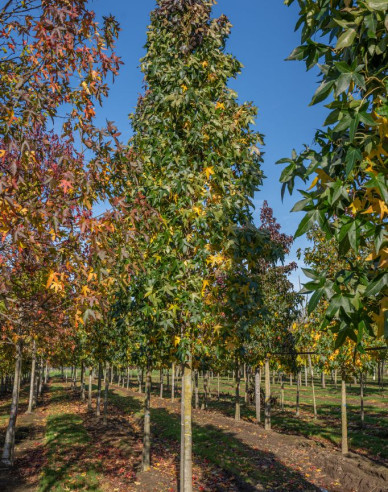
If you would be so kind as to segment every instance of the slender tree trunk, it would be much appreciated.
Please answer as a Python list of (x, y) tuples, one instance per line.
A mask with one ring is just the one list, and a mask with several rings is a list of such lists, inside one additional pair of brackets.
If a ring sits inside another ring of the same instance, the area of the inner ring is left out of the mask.
[(138, 392), (141, 393), (142, 393), (142, 385), (141, 370), (139, 367), (137, 371), (138, 387)]
[(284, 411), (284, 387), (283, 376), (281, 376), (281, 410)]
[(304, 370), (305, 374), (305, 387), (309, 386), (308, 385), (308, 377), (307, 370), (307, 366), (305, 363), (304, 367), (305, 371)]
[(143, 446), (142, 467), (143, 471), (149, 471), (151, 464), (151, 417), (150, 413), (151, 403), (151, 369), (147, 367), (146, 378), (146, 382), (144, 404), (144, 425)]
[(321, 378), (321, 384), (323, 389), (327, 388), (326, 387), (326, 384), (325, 375), (324, 371), (322, 369)]
[(257, 422), (261, 422), (261, 368), (256, 368), (255, 375), (255, 400), (256, 416)]
[(38, 390), (38, 394), (39, 398), (42, 394), (44, 381), (44, 364), (43, 357), (41, 357), (40, 362), (39, 382)]
[(300, 415), (300, 395), (301, 377), (301, 371), (299, 370), (297, 374), (297, 382), (296, 401), (296, 417), (299, 417)]
[(220, 400), (220, 373), (218, 373), (217, 376), (217, 399)]
[(127, 370), (127, 374), (126, 389), (129, 389), (130, 375), (130, 369), (128, 366)]
[(315, 395), (314, 376), (314, 374), (311, 359), (311, 355), (308, 355), (308, 359), (310, 371), (311, 379), (312, 394), (313, 398), (313, 404), (314, 418), (318, 417), (317, 416), (316, 396)]
[(271, 403), (270, 398), (271, 400), (270, 381), (270, 374), (269, 359), (266, 359), (265, 362), (265, 430), (271, 430)]
[(108, 403), (109, 387), (109, 377), (110, 367), (109, 363), (106, 363), (106, 374), (107, 376), (105, 382), (104, 401), (104, 405), (103, 424), (106, 425), (107, 423)]
[(30, 378), (29, 399), (27, 413), (32, 413), (34, 408), (34, 401), (36, 377), (36, 342), (34, 339), (33, 343), (32, 356), (31, 369)]
[(241, 416), (240, 393), (240, 369), (238, 361), (236, 359), (235, 380), (235, 420), (240, 422)]
[(16, 348), (15, 373), (13, 383), (12, 399), (9, 420), (6, 432), (1, 461), (4, 466), (12, 466), (14, 461), (15, 430), (18, 411), (20, 388), (20, 382), (22, 363), (22, 347), (21, 342), (17, 342)]
[(290, 382), (290, 386), (294, 385), (293, 384), (293, 375), (294, 374), (290, 373), (290, 379), (289, 377)]
[(185, 442), (184, 438), (185, 432), (185, 421), (184, 417), (185, 413), (185, 405), (184, 386), (182, 383), (181, 396), (181, 441), (180, 445), (181, 449), (180, 458), (180, 469), (179, 486), (180, 492), (184, 492), (184, 477), (185, 467), (184, 469), (185, 461)]
[(48, 361), (46, 361), (45, 368), (44, 384), (47, 385), (48, 381), (49, 372), (48, 367)]
[(341, 397), (342, 401), (341, 409), (342, 433), (342, 444), (341, 448), (342, 450), (342, 454), (345, 455), (348, 453), (348, 438), (347, 415), (347, 409), (346, 388), (346, 384), (345, 375), (342, 375)]
[(163, 368), (161, 368), (160, 371), (160, 398), (163, 398), (164, 382)]
[(336, 389), (337, 387), (337, 371), (335, 368), (334, 373), (334, 383)]
[(208, 393), (209, 377), (209, 373), (210, 372), (206, 371), (203, 378), (203, 389), (204, 389), (203, 393), (203, 397), (201, 409), (203, 410), (207, 409), (208, 403)]
[(85, 389), (85, 369), (84, 364), (85, 363), (81, 362), (81, 377), (80, 375), (81, 381), (81, 400), (84, 401), (86, 400)]
[(362, 372), (360, 375), (360, 403), (361, 411), (360, 409), (361, 424), (361, 428), (364, 428), (365, 413), (364, 408), (364, 375)]
[(173, 403), (175, 399), (175, 363), (172, 363), (172, 367), (171, 382), (171, 399)]
[(183, 474), (183, 481), (181, 477), (181, 492), (192, 492), (192, 423), (191, 419), (192, 415), (192, 376), (191, 357), (190, 360), (186, 363), (184, 367), (182, 389), (184, 395), (183, 399), (184, 403), (184, 413), (182, 417), (184, 421), (184, 434), (180, 438), (184, 440), (183, 447), (183, 464), (182, 468)]
[(92, 379), (93, 369), (91, 366), (89, 369), (89, 376), (88, 395), (88, 409), (89, 411), (92, 410)]
[(194, 372), (194, 403), (195, 409), (198, 409), (199, 407), (199, 377), (198, 370), (197, 368)]
[(101, 362), (99, 362), (98, 369), (98, 383), (97, 392), (96, 411), (96, 416), (100, 416), (101, 414), (101, 389), (102, 379), (102, 375), (103, 369), (102, 371), (102, 366)]

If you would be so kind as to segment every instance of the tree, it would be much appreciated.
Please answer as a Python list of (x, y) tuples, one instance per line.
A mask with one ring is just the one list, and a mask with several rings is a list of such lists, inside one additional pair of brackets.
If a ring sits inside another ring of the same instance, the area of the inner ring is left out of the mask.
[(151, 324), (153, 313), (160, 313), (157, 328), (171, 330), (177, 342), (177, 355), (184, 366), (183, 447), (181, 481), (183, 491), (192, 491), (191, 452), (191, 375), (192, 359), (196, 344), (200, 340), (206, 308), (204, 304), (205, 292), (212, 285), (210, 257), (214, 257), (233, 240), (233, 225), (242, 225), (250, 221), (252, 198), (262, 179), (260, 150), (256, 147), (261, 141), (261, 136), (250, 128), (257, 111), (251, 103), (239, 104), (235, 93), (226, 86), (227, 81), (241, 71), (241, 65), (233, 56), (225, 54), (224, 49), (231, 25), (225, 16), (211, 20), (212, 0), (160, 0), (157, 7), (151, 15), (151, 26), (148, 32), (147, 53), (140, 63), (145, 77), (146, 92), (140, 98), (132, 121), (135, 134), (130, 144), (132, 162), (137, 163), (139, 173), (136, 179), (136, 193), (140, 192), (160, 215), (160, 225), (144, 245), (143, 264), (148, 282), (146, 295), (149, 303), (148, 315)]
[[(301, 0), (297, 28), (302, 27), (302, 44), (291, 53), (290, 60), (304, 60), (308, 70), (319, 64), (321, 83), (312, 100), (311, 105), (333, 98), (327, 104), (330, 112), (324, 124), (325, 128), (316, 132), (314, 149), (307, 148), (299, 155), (294, 151), (291, 159), (283, 159), (279, 162), (288, 164), (282, 173), (283, 195), (286, 189), (292, 194), (297, 177), (305, 182), (315, 175), (309, 189), (302, 191), (303, 198), (292, 210), (306, 212), (295, 235), (300, 236), (317, 224), (330, 237), (335, 237), (342, 258), (351, 250), (357, 255), (359, 249), (371, 246), (372, 251), (362, 272), (354, 266), (350, 277), (344, 280), (340, 272), (329, 283), (315, 272), (310, 272), (309, 289), (314, 293), (310, 302), (310, 311), (323, 295), (329, 300), (325, 318), (339, 317), (341, 321), (339, 340), (344, 341), (348, 336), (361, 342), (365, 332), (372, 334), (372, 325), (378, 326), (375, 335), (388, 337), (388, 316), (387, 293), (388, 285), (387, 240), (388, 195), (387, 184), (387, 147), (386, 132), (388, 111), (386, 70), (387, 62), (387, 36), (385, 15), (387, 6), (386, 0), (355, 2), (350, 0), (319, 1)], [(287, 0), (289, 6), (295, 0)]]

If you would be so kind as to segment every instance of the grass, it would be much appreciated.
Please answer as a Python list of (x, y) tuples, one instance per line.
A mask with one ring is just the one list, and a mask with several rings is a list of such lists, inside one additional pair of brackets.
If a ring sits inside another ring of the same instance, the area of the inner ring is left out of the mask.
[[(67, 490), (75, 490), (100, 491), (98, 473), (96, 466), (87, 460), (88, 446), (90, 439), (84, 426), (81, 416), (75, 413), (60, 412), (49, 416), (47, 421), (46, 432), (47, 462), (42, 471), (38, 488), (38, 492), (61, 492)], [(51, 389), (55, 393), (50, 402), (59, 404), (65, 402), (68, 397), (64, 391), (57, 387)]]
[[(336, 387), (330, 380), (326, 382), (326, 388), (322, 388), (319, 379), (314, 380), (318, 415), (314, 420), (313, 411), (313, 402), (311, 385), (306, 386), (303, 377), (303, 385), (300, 389), (300, 405), (301, 415), (298, 419), (295, 415), (296, 386), (295, 381), (291, 387), (289, 381), (285, 381), (285, 401), (284, 412), (278, 406), (272, 409), (272, 427), (281, 432), (309, 437), (339, 445), (341, 441), (341, 393), (340, 384)], [(361, 429), (359, 389), (358, 385), (348, 385), (347, 389), (348, 417), (348, 435), (350, 448), (374, 458), (388, 459), (388, 400), (386, 390), (381, 391), (376, 382), (368, 381), (364, 391), (364, 407), (365, 413), (364, 428)], [(234, 380), (223, 377), (220, 381), (221, 400), (216, 399), (217, 387), (217, 378), (210, 379), (210, 385), (213, 396), (208, 402), (208, 409), (218, 411), (228, 416), (234, 417)], [(242, 380), (241, 389), (241, 413), (243, 418), (251, 421), (255, 420), (255, 410), (253, 406), (244, 404), (244, 384)], [(154, 396), (159, 396), (159, 372), (154, 372), (153, 377), (153, 392)], [(280, 397), (280, 385), (277, 381), (273, 386), (271, 377), (271, 391), (274, 396)], [(137, 390), (138, 382), (132, 377), (131, 388)], [(170, 394), (165, 381), (164, 396), (168, 398)], [(203, 382), (201, 377), (199, 386), (200, 396), (203, 390)]]

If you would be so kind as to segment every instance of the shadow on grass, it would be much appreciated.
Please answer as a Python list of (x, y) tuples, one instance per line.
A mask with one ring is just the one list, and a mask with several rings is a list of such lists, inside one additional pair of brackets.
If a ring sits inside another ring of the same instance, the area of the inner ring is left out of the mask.
[(91, 491), (100, 491), (95, 467), (87, 463), (84, 459), (87, 454), (87, 450), (89, 439), (87, 432), (84, 427), (82, 419), (79, 415), (71, 414), (61, 414), (52, 416), (47, 420), (46, 437), (46, 442), (48, 450), (47, 457), (47, 465), (43, 468), (38, 491), (43, 492), (54, 491), (59, 492), (65, 490), (75, 490), (79, 489)]
[[(280, 463), (272, 453), (254, 449), (244, 443), (231, 432), (227, 432), (212, 425), (203, 426), (193, 423), (193, 448), (194, 460), (199, 459), (204, 460), (220, 468), (227, 475), (234, 478), (239, 490), (248, 492), (256, 490), (259, 485), (265, 490), (293, 490), (318, 491), (319, 489), (309, 482), (300, 474), (291, 470)], [(177, 445), (180, 439), (180, 416), (170, 412), (163, 408), (153, 408), (151, 412), (152, 432), (159, 439), (170, 441)], [(111, 402), (126, 412), (141, 416), (142, 403), (138, 398), (128, 395), (120, 395), (115, 388), (110, 395)], [(176, 463), (177, 475), (180, 463)], [(220, 487), (213, 490), (227, 490)]]

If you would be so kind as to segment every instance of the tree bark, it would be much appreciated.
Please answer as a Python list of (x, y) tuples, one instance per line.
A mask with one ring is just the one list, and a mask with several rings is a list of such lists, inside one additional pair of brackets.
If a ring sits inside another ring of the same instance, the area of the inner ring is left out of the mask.
[(46, 386), (48, 382), (49, 373), (48, 366), (48, 361), (46, 361), (45, 367), (45, 371), (44, 382)]
[(284, 384), (283, 377), (281, 374), (281, 410), (284, 411)]
[(9, 421), (6, 432), (1, 461), (4, 466), (12, 466), (14, 461), (15, 430), (18, 411), (20, 388), (20, 382), (22, 363), (22, 346), (20, 341), (16, 345), (15, 375), (14, 376), (12, 398)]
[(181, 437), (183, 440), (183, 455), (181, 459), (183, 459), (183, 463), (182, 467), (183, 475), (181, 479), (181, 492), (192, 492), (192, 423), (191, 419), (192, 413), (192, 366), (191, 357), (188, 362), (184, 365), (182, 391), (183, 390), (184, 411), (182, 417), (184, 421), (184, 433)]
[(322, 370), (321, 376), (321, 380), (322, 388), (324, 389), (326, 388), (326, 384), (325, 375), (324, 371)]
[(172, 363), (172, 367), (171, 382), (171, 399), (173, 403), (175, 399), (175, 363)]
[(269, 359), (266, 359), (265, 362), (265, 430), (271, 430), (271, 405), (270, 398), (271, 400), (270, 381), (270, 374)]
[(300, 394), (301, 376), (301, 371), (299, 370), (297, 374), (297, 382), (296, 401), (296, 417), (299, 417), (300, 415)]
[(360, 375), (360, 408), (361, 406), (360, 412), (361, 424), (361, 428), (364, 428), (365, 413), (364, 408), (364, 375), (362, 372)]
[(240, 369), (238, 361), (236, 359), (235, 380), (235, 420), (240, 422), (241, 416), (240, 393)]
[(31, 369), (30, 378), (29, 399), (27, 413), (32, 413), (34, 408), (35, 393), (36, 375), (36, 342), (34, 339), (33, 343), (32, 356)]
[(317, 410), (315, 393), (314, 378), (314, 374), (310, 355), (308, 355), (309, 366), (310, 370), (311, 380), (312, 393), (313, 399), (313, 404), (314, 418), (318, 417), (317, 416)]
[(148, 471), (151, 466), (151, 417), (150, 413), (151, 403), (151, 369), (147, 367), (146, 378), (145, 394), (144, 403), (144, 424), (143, 444), (142, 467), (143, 471)]
[(101, 414), (101, 393), (102, 373), (102, 366), (101, 362), (99, 362), (98, 367), (98, 383), (97, 392), (96, 411), (96, 416), (100, 416)]
[(207, 409), (208, 403), (208, 393), (209, 377), (209, 373), (210, 372), (206, 371), (203, 378), (203, 389), (204, 389), (203, 393), (203, 397), (201, 409), (203, 410)]
[(105, 382), (104, 401), (104, 405), (103, 424), (106, 425), (107, 423), (108, 403), (109, 387), (109, 377), (110, 367), (109, 363), (106, 363), (106, 374), (107, 376)]
[(194, 403), (195, 409), (198, 409), (199, 407), (199, 377), (198, 370), (197, 368), (194, 372)]
[(341, 445), (342, 454), (345, 455), (348, 453), (348, 439), (347, 416), (347, 410), (346, 387), (346, 382), (345, 377), (346, 376), (342, 375), (341, 398), (342, 402), (341, 407), (341, 413), (342, 435), (342, 447)]
[(161, 368), (160, 371), (160, 398), (163, 398), (164, 382), (163, 368)]
[(88, 395), (88, 409), (89, 411), (92, 410), (92, 379), (93, 369), (91, 366), (89, 369), (89, 376)]
[(217, 376), (217, 400), (220, 400), (220, 373), (218, 373)]
[(256, 416), (257, 422), (261, 422), (261, 368), (257, 368), (255, 372), (255, 402)]
[(85, 371), (84, 364), (85, 363), (81, 362), (81, 400), (84, 401), (85, 401), (86, 397), (85, 392)]

